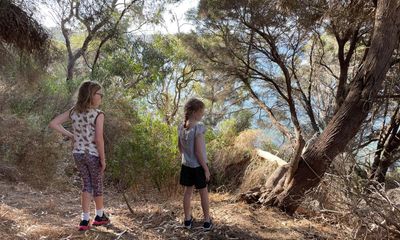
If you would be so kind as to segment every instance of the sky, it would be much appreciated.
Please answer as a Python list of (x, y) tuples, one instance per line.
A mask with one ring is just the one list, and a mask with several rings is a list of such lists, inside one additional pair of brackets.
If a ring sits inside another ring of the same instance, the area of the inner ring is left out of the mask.
[[(180, 26), (179, 30), (182, 32), (190, 32), (190, 30), (194, 29), (194, 26), (189, 23), (185, 18), (185, 13), (189, 10), (198, 6), (199, 0), (183, 0), (178, 3), (167, 5), (166, 9), (163, 14), (165, 24), (162, 26), (155, 26), (148, 24), (143, 26), (140, 30), (143, 34), (161, 33), (164, 34), (174, 34), (178, 32), (178, 22)], [(42, 24), (48, 28), (56, 27), (57, 25), (52, 16), (51, 11), (48, 7), (40, 3), (38, 7), (39, 11), (38, 21)], [(175, 15), (178, 21), (173, 22), (173, 15)]]

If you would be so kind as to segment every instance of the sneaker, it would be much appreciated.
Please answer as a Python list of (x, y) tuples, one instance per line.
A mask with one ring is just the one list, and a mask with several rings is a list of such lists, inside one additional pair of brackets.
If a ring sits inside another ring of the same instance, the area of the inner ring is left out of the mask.
[(212, 221), (210, 219), (209, 222), (205, 221), (203, 225), (203, 229), (206, 231), (208, 231), (212, 229), (213, 225)]
[(193, 224), (193, 218), (192, 216), (190, 220), (185, 220), (184, 223), (185, 228), (190, 229), (192, 228)]
[(93, 223), (92, 224), (92, 225), (99, 226), (104, 225), (110, 223), (110, 220), (104, 212), (103, 215), (101, 217), (97, 215), (96, 216)]
[(79, 231), (85, 231), (90, 229), (89, 221), (87, 220), (82, 220), (79, 225)]

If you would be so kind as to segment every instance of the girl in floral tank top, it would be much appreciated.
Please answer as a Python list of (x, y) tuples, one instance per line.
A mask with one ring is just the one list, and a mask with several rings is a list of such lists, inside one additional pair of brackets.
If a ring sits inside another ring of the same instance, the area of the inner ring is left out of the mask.
[(83, 113), (79, 113), (71, 109), (70, 116), (72, 121), (74, 140), (74, 144), (73, 153), (87, 153), (98, 157), (99, 155), (96, 144), (95, 139), (95, 125), (97, 118), (100, 114), (105, 114), (98, 109), (89, 109)]
[[(106, 165), (104, 146), (103, 130), (104, 120), (104, 113), (98, 109), (101, 103), (103, 94), (101, 86), (97, 83), (92, 81), (85, 81), (80, 86), (78, 95), (78, 99), (75, 105), (72, 109), (61, 114), (51, 121), (49, 126), (57, 131), (73, 140), (73, 150), (72, 150), (76, 165), (82, 178), (82, 190), (81, 194), (82, 216), (79, 226), (79, 231), (88, 230), (90, 227), (90, 216), (89, 211), (92, 195), (95, 202), (96, 212), (96, 216), (92, 224), (95, 225), (102, 225), (110, 222), (108, 216), (104, 213), (103, 192), (103, 176)], [(71, 119), (73, 129), (72, 133), (64, 128), (62, 124)]]

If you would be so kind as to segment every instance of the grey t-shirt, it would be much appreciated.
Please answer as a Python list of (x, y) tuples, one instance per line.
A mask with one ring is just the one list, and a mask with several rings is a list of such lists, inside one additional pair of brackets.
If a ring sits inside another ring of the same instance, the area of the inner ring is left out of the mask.
[[(200, 134), (204, 134), (206, 130), (206, 129), (203, 123), (199, 122), (194, 126), (188, 129), (185, 129), (182, 123), (178, 128), (178, 132), (180, 141), (182, 148), (182, 164), (188, 167), (195, 168), (201, 166), (195, 154), (195, 137), (199, 135)], [(204, 158), (207, 164), (207, 159), (206, 154)], [(203, 149), (202, 153), (206, 153), (205, 149)]]

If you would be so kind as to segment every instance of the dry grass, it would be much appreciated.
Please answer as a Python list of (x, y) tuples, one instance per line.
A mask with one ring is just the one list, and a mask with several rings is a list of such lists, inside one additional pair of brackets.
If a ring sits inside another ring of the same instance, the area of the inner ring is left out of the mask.
[(400, 196), (400, 187), (386, 191), (384, 187), (379, 185), (375, 186), (369, 184), (368, 179), (361, 177), (348, 166), (354, 166), (354, 162), (345, 155), (341, 155), (336, 158), (334, 163), (317, 187), (307, 193), (306, 197), (299, 208), (301, 214), (305, 215), (309, 218), (335, 226), (349, 233), (349, 238), (354, 239), (399, 239), (400, 233), (400, 206), (399, 202)]
[(255, 186), (259, 186), (265, 184), (268, 178), (278, 166), (278, 164), (274, 162), (267, 161), (264, 159), (258, 156), (254, 153), (255, 156), (252, 158), (250, 163), (247, 167), (245, 171), (242, 183), (240, 186), (240, 192), (246, 192), (255, 187)]
[(193, 215), (195, 219), (194, 228), (190, 231), (183, 228), (181, 224), (183, 213), (180, 198), (157, 195), (157, 192), (144, 194), (132, 193), (128, 195), (134, 214), (129, 212), (120, 194), (109, 190), (105, 193), (107, 209), (111, 214), (112, 224), (106, 227), (97, 227), (85, 232), (79, 232), (75, 229), (80, 217), (79, 194), (79, 189), (73, 187), (67, 190), (62, 191), (55, 189), (40, 192), (26, 185), (0, 181), (0, 232), (1, 239), (345, 239), (335, 229), (327, 225), (316, 223), (302, 218), (291, 218), (274, 209), (262, 208), (253, 208), (249, 205), (242, 203), (236, 203), (231, 200), (232, 196), (228, 194), (210, 194), (211, 212), (216, 227), (210, 232), (203, 232), (201, 228), (202, 224), (202, 213), (198, 194), (194, 194), (193, 207)]
[(269, 141), (268, 140), (261, 130), (253, 129), (249, 129), (242, 132), (235, 138), (234, 143), (234, 147), (238, 149), (246, 150), (253, 149), (259, 147), (265, 143)]
[(64, 154), (68, 151), (65, 144), (60, 144), (63, 140), (57, 135), (49, 135), (44, 132), (29, 125), (26, 120), (18, 118), (12, 115), (0, 115), (0, 129), (2, 129), (2, 133), (0, 137), (0, 145), (3, 146), (0, 150), (0, 168), (8, 168), (15, 169), (15, 174), (9, 175), (10, 178), (15, 177), (31, 184), (37, 187), (47, 187), (53, 183), (59, 184), (54, 177), (62, 174), (67, 161), (66, 157), (70, 155)]
[[(263, 135), (261, 130), (256, 130), (250, 129), (242, 132), (235, 138), (232, 145), (224, 148), (221, 148), (214, 152), (212, 166), (212, 174), (216, 179), (214, 183), (219, 186), (218, 190), (220, 189), (235, 192), (242, 189), (242, 187), (238, 188), (238, 187), (244, 184), (247, 186), (259, 181), (253, 181), (264, 175), (260, 173), (265, 169), (262, 169), (256, 173), (255, 164), (259, 162), (255, 149), (268, 141)], [(251, 179), (248, 179), (250, 175)]]
[(217, 176), (217, 184), (221, 185), (218, 189), (228, 190), (232, 192), (246, 192), (256, 186), (264, 184), (270, 175), (278, 166), (278, 164), (264, 159), (258, 156), (256, 148), (268, 144), (268, 140), (262, 132), (261, 130), (254, 130), (250, 129), (242, 132), (235, 139), (233, 145), (219, 150), (214, 153), (214, 160), (212, 165), (214, 172), (213, 176)]

